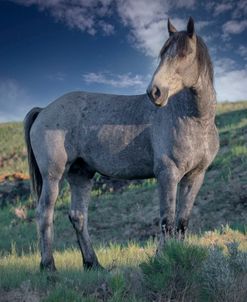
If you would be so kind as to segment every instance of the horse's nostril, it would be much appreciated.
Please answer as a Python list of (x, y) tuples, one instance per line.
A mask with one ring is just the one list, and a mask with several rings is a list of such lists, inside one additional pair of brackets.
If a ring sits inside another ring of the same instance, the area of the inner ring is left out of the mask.
[(161, 96), (161, 92), (159, 88), (156, 86), (154, 86), (152, 90), (152, 96), (154, 100), (156, 100)]

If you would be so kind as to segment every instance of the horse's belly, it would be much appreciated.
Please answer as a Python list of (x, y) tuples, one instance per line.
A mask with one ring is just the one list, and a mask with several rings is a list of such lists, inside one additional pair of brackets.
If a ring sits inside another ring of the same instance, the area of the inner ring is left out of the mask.
[(153, 177), (153, 154), (149, 138), (147, 125), (128, 125), (120, 126), (114, 125), (115, 126), (108, 125), (103, 127), (95, 133), (94, 137), (86, 138), (84, 140), (81, 148), (82, 152), (81, 156), (87, 163), (87, 164), (100, 173), (111, 177), (127, 179), (144, 178)]
[(114, 178), (123, 179), (143, 179), (153, 177), (153, 164), (151, 160), (140, 158), (132, 158), (128, 157), (126, 158), (119, 156), (109, 156), (104, 158), (104, 161), (99, 160), (95, 159), (93, 167), (100, 173)]

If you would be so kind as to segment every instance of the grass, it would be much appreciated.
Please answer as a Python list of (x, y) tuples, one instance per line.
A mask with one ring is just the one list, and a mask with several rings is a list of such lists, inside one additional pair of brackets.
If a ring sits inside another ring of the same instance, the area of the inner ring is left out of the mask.
[(12, 174), (16, 172), (19, 172), (27, 174), (28, 169), (27, 162), (26, 149), (24, 143), (24, 135), (22, 123), (4, 123), (0, 125), (0, 160), (1, 174)]
[[(9, 253), (1, 257), (0, 268), (0, 290), (5, 295), (11, 295), (16, 292), (23, 297), (25, 291), (30, 295), (34, 295), (38, 299), (44, 301), (172, 301), (222, 301), (245, 301), (247, 291), (244, 283), (247, 279), (247, 253), (246, 238), (242, 237), (240, 232), (232, 230), (228, 227), (224, 229), (224, 233), (227, 237), (222, 245), (214, 244), (222, 240), (222, 230), (213, 232), (209, 235), (215, 240), (208, 242), (208, 233), (200, 236), (189, 237), (187, 241), (181, 242), (170, 240), (159, 256), (155, 257), (156, 242), (150, 240), (143, 245), (134, 242), (127, 245), (111, 244), (107, 247), (103, 246), (97, 248), (97, 256), (106, 269), (105, 271), (82, 271), (81, 255), (78, 250), (74, 248), (58, 251), (54, 254), (58, 270), (56, 273), (39, 272), (39, 251), (34, 251), (18, 255), (14, 247)], [(238, 247), (243, 244), (242, 248)]]

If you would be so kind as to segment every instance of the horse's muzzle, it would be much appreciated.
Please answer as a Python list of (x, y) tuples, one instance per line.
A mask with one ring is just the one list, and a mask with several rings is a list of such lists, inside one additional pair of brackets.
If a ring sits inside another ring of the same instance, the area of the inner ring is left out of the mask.
[(155, 85), (150, 88), (151, 87), (148, 87), (147, 92), (147, 94), (151, 101), (157, 106), (161, 107), (165, 105), (166, 105), (168, 96), (168, 92), (169, 92), (168, 88), (164, 87), (161, 89), (157, 86)]

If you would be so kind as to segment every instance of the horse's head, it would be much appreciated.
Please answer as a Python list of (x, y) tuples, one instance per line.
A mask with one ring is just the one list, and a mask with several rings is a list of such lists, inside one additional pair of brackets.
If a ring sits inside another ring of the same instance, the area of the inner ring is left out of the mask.
[(186, 87), (192, 87), (197, 81), (199, 76), (197, 54), (197, 37), (194, 30), (194, 21), (190, 16), (187, 26), (187, 30), (178, 32), (168, 18), (168, 27), (169, 37), (160, 51), (160, 62), (155, 72), (147, 90), (147, 93), (153, 103), (158, 106), (166, 106), (169, 97), (177, 93)]

